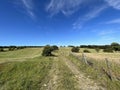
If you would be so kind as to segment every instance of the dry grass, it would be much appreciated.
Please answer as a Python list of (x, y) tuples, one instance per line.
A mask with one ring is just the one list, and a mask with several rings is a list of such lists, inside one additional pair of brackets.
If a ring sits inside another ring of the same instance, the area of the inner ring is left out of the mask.
[(120, 63), (120, 53), (86, 53), (85, 55), (90, 58), (92, 58), (99, 61), (99, 60), (103, 60), (104, 61), (106, 57), (109, 61), (110, 61), (118, 63)]

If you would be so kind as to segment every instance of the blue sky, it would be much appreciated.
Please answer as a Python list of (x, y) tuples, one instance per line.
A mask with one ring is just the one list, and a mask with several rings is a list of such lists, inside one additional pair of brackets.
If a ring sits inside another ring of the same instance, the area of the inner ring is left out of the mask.
[(44, 45), (48, 44), (53, 45), (81, 45), (86, 44), (84, 45), (91, 44), (101, 44), (99, 45), (105, 44), (109, 44), (112, 42), (116, 42), (120, 43), (120, 0), (1, 0), (0, 5), (0, 45)]

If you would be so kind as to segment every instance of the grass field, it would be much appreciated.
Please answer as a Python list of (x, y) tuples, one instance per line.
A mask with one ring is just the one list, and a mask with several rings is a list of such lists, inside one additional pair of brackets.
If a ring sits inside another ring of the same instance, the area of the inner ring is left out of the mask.
[[(120, 86), (120, 81), (111, 81), (105, 74), (101, 73), (100, 68), (100, 67), (105, 66), (106, 69), (106, 67), (104, 61), (101, 59), (100, 61), (97, 57), (97, 55), (102, 55), (98, 57), (110, 57), (111, 57), (119, 59), (119, 53), (109, 53), (109, 54), (101, 52), (102, 53), (97, 53), (93, 50), (92, 49), (92, 53), (85, 54), (95, 65), (96, 68), (97, 66), (97, 70), (89, 66), (87, 66), (79, 60), (76, 58), (70, 55), (71, 51), (70, 52), (70, 48), (59, 48), (61, 49), (52, 53), (56, 56), (49, 57), (45, 57), (41, 56), (42, 48), (27, 48), (25, 49), (18, 50), (5, 52), (0, 52), (0, 90), (119, 90)], [(115, 61), (114, 66), (113, 68), (111, 69), (116, 71), (114, 73), (118, 74), (119, 77), (120, 73), (120, 68), (119, 66)], [(81, 57), (81, 53), (76, 54), (77, 56)], [(98, 59), (99, 61), (99, 62), (97, 61)]]

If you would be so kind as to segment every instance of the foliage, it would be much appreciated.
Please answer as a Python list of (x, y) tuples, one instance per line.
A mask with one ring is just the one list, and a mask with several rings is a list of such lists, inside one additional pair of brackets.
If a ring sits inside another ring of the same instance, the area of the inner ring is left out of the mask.
[(87, 49), (83, 50), (83, 52), (88, 53), (92, 53), (88, 50)]
[(95, 48), (96, 52), (99, 52), (101, 50), (99, 48)]
[(74, 47), (70, 50), (73, 52), (79, 52), (79, 47)]
[(3, 52), (5, 50), (2, 48), (0, 48), (0, 52)]
[(111, 48), (107, 48), (103, 50), (103, 52), (107, 52), (112, 53), (113, 51), (113, 49)]
[(54, 45), (52, 47), (53, 50), (59, 50), (58, 46)]
[(119, 43), (115, 42), (111, 43), (111, 46), (119, 46)]
[(52, 56), (52, 51), (55, 51), (52, 49), (54, 48), (48, 45), (44, 47), (42, 54), (42, 56)]
[(114, 46), (111, 48), (115, 51), (120, 51), (120, 46)]
[(14, 51), (16, 48), (16, 46), (10, 46), (9, 49), (9, 51)]

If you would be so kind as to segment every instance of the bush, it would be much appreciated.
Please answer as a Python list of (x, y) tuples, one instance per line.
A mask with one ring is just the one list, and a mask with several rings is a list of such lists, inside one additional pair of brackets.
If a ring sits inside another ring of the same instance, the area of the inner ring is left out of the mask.
[(83, 50), (83, 52), (88, 53), (92, 53), (88, 50), (87, 49)]
[(48, 45), (44, 47), (42, 54), (42, 56), (52, 56), (53, 47), (52, 47)]
[(107, 48), (103, 50), (103, 52), (107, 52), (112, 53), (113, 51), (113, 49), (111, 48)]
[(55, 50), (59, 50), (58, 46), (55, 45), (51, 47), (53, 48), (51, 49)]
[(96, 52), (99, 52), (101, 50), (99, 48), (95, 48)]
[(3, 52), (5, 50), (2, 48), (0, 48), (0, 52)]
[(9, 46), (9, 51), (13, 51), (18, 47), (15, 46)]
[(73, 52), (79, 52), (79, 47), (74, 47), (70, 50)]
[(111, 48), (115, 51), (120, 51), (120, 46), (114, 46)]

